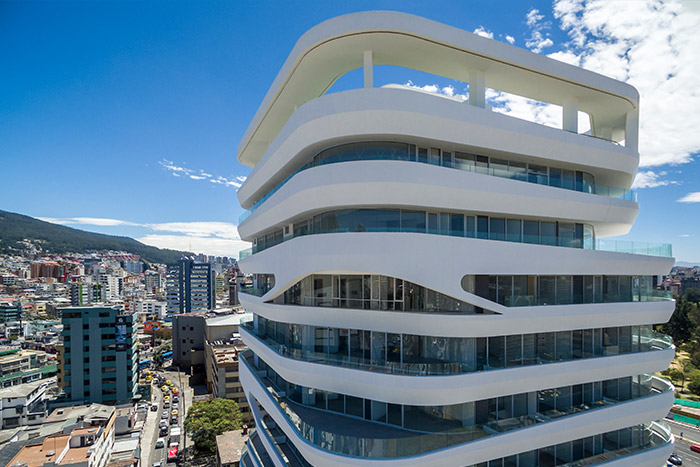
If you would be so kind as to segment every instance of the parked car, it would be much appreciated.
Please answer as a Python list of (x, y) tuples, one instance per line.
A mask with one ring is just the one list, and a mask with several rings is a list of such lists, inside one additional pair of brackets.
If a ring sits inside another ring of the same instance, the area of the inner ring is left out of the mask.
[(156, 448), (162, 448), (165, 446), (165, 442), (164, 438), (158, 438), (157, 442), (156, 443)]
[(171, 423), (172, 425), (176, 425), (178, 422), (178, 418), (176, 417), (172, 417), (171, 419)]
[(668, 462), (676, 466), (681, 466), (682, 464), (682, 459), (677, 454), (673, 453), (668, 459)]
[(164, 421), (165, 420), (168, 418), (168, 413), (167, 411), (163, 411), (161, 415), (161, 417)]

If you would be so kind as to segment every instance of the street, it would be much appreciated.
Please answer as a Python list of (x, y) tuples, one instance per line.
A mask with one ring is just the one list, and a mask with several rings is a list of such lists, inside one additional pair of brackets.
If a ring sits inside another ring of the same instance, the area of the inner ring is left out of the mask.
[[(675, 447), (674, 452), (682, 458), (683, 466), (700, 467), (700, 453), (697, 453), (690, 451), (689, 446), (692, 444), (700, 444), (700, 430), (697, 428), (687, 424), (676, 422), (666, 419), (675, 437)], [(679, 437), (681, 432), (683, 433), (683, 438)]]
[[(151, 411), (149, 407), (148, 418), (144, 434), (144, 442), (147, 466), (152, 466), (158, 463), (162, 466), (175, 466), (177, 462), (168, 462), (168, 455), (171, 443), (178, 441), (178, 456), (180, 460), (185, 441), (184, 436), (184, 420), (187, 406), (186, 399), (192, 395), (187, 392), (187, 380), (179, 381), (178, 372), (168, 371), (155, 372), (172, 382), (172, 388), (164, 393), (157, 384), (153, 384), (153, 392), (152, 403), (157, 404), (157, 411)], [(175, 439), (171, 436), (178, 427), (180, 431), (179, 439)], [(161, 425), (167, 427), (168, 434), (161, 435)], [(178, 403), (173, 402), (176, 390), (179, 391)], [(172, 423), (174, 409), (177, 409), (176, 423)], [(161, 447), (156, 447), (161, 437), (165, 444)], [(164, 399), (167, 395), (169, 408), (164, 407)], [(167, 413), (167, 418), (163, 418), (163, 413)]]

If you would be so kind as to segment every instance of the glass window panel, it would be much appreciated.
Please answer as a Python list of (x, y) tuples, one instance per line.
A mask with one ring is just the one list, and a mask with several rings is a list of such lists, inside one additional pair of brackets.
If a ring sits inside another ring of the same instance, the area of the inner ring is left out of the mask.
[(531, 365), (537, 363), (537, 343), (536, 334), (526, 334), (522, 336), (523, 342), (523, 365)]
[(503, 368), (505, 363), (505, 338), (502, 336), (498, 336), (494, 337), (489, 337), (488, 342), (489, 356), (488, 365), (493, 368)]
[(455, 236), (460, 236), (460, 237), (464, 236), (464, 215), (460, 214), (452, 214), (450, 218), (450, 235)]
[(512, 335), (506, 337), (506, 352), (507, 366), (511, 367), (518, 366), (522, 365), (522, 335)]
[(452, 154), (451, 152), (447, 152), (443, 151), (442, 154), (442, 166), (447, 167), (453, 167)]
[(428, 233), (435, 234), (439, 234), (438, 215), (437, 213), (428, 213)]
[(508, 169), (508, 162), (507, 160), (491, 158), (490, 163), (491, 173), (496, 176), (502, 177), (506, 177), (506, 178), (510, 176)]
[(572, 359), (572, 335), (571, 331), (560, 331), (556, 333), (556, 353), (558, 361), (567, 361)]
[(510, 173), (510, 178), (512, 178), (521, 181), (527, 181), (527, 171), (526, 164), (521, 162), (510, 161), (508, 169)]
[(525, 243), (538, 244), (540, 243), (539, 232), (539, 221), (527, 221), (527, 220), (523, 222), (523, 233), (524, 237), (523, 240)]
[(550, 245), (557, 246), (556, 227), (556, 222), (540, 222), (540, 243), (543, 245)]
[(539, 276), (538, 281), (539, 285), (538, 292), (538, 304), (543, 305), (551, 305), (556, 303), (555, 296), (556, 298), (555, 289), (555, 276)]
[(556, 276), (556, 304), (569, 304), (573, 303), (573, 276)]
[(489, 238), (493, 240), (505, 240), (505, 219), (501, 218), (490, 218), (490, 223)]
[(505, 306), (507, 301), (509, 304), (512, 300), (512, 286), (513, 276), (497, 276), (498, 278), (497, 287), (498, 285), (497, 299), (498, 303)]
[(559, 222), (558, 225), (559, 229), (558, 236), (559, 245), (566, 247), (574, 247), (575, 237), (575, 223), (569, 223)]
[(468, 154), (459, 152), (455, 152), (455, 168), (472, 171), (474, 170), (475, 162), (475, 156), (472, 154)]
[(476, 237), (476, 220), (474, 216), (466, 216), (466, 236), (472, 238)]
[(512, 219), (508, 219), (506, 225), (506, 240), (513, 242), (522, 242), (521, 233), (521, 226), (522, 222), (520, 220)]
[(440, 213), (439, 219), (440, 217), (439, 233), (443, 235), (446, 235), (450, 233), (450, 214), (446, 213)]
[(430, 148), (429, 158), (428, 162), (431, 164), (436, 165), (440, 165), (440, 149), (436, 148)]
[(489, 237), (488, 232), (488, 228), (489, 220), (487, 216), (477, 216), (477, 238), (484, 239), (488, 239)]
[(575, 172), (571, 170), (562, 170), (562, 188), (573, 190), (575, 189)]
[(561, 187), (562, 171), (561, 169), (554, 168), (550, 168), (549, 171), (549, 186), (557, 187)]
[(428, 161), (428, 152), (427, 148), (418, 148), (418, 162), (427, 163)]
[(547, 167), (530, 164), (528, 166), (528, 182), (544, 185), (548, 184), (547, 183)]
[(537, 344), (538, 356), (540, 363), (544, 363), (551, 362), (555, 361), (555, 333), (551, 332), (544, 333), (538, 333), (537, 336), (538, 340)]

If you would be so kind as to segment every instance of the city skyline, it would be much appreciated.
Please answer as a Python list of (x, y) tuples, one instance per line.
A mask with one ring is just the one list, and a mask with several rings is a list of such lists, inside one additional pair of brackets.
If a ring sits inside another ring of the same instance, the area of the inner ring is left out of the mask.
[[(641, 210), (633, 230), (622, 239), (672, 243), (678, 261), (700, 262), (697, 213), (698, 194), (696, 157), (700, 148), (700, 134), (693, 130), (700, 122), (695, 113), (700, 97), (688, 91), (698, 86), (698, 39), (694, 32), (700, 24), (700, 8), (673, 2), (618, 3), (558, 1), (525, 3), (503, 2), (473, 8), (474, 4), (447, 1), (439, 9), (407, 2), (355, 2), (349, 7), (320, 3), (193, 4), (125, 3), (89, 4), (28, 4), (5, 2), (0, 8), (0, 42), (15, 45), (0, 50), (0, 58), (9, 65), (1, 76), (3, 112), (0, 116), (0, 148), (6, 193), (14, 193), (0, 208), (89, 231), (130, 236), (150, 245), (231, 257), (249, 245), (241, 241), (235, 225), (243, 211), (234, 195), (251, 170), (236, 162), (236, 148), (250, 120), (291, 47), (304, 31), (327, 19), (350, 12), (378, 9), (403, 11), (458, 27), (596, 71), (636, 86), (641, 95), (640, 169), (637, 181)], [(408, 84), (448, 95), (467, 95), (466, 84), (395, 67), (376, 67), (375, 84)], [(494, 92), (488, 101), (500, 111), (554, 126), (560, 122), (561, 110)], [(359, 69), (335, 83), (330, 92), (348, 89), (362, 76)], [(260, 34), (261, 27), (275, 34)]]

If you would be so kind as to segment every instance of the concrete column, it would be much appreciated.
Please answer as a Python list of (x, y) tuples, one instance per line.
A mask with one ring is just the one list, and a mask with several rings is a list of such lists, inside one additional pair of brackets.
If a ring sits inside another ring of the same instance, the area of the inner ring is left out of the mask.
[(475, 106), (483, 108), (486, 108), (485, 93), (485, 73), (482, 71), (470, 71), (469, 94), (469, 104)]
[(637, 110), (631, 110), (627, 112), (626, 120), (625, 133), (625, 147), (629, 148), (635, 151), (638, 151), (639, 127), (639, 115)]
[(373, 60), (372, 51), (370, 50), (368, 51), (364, 51), (364, 66), (363, 64), (364, 72), (364, 88), (373, 88)]
[(571, 132), (578, 133), (578, 110), (579, 104), (578, 99), (573, 97), (569, 97), (564, 99), (563, 106), (563, 129)]

